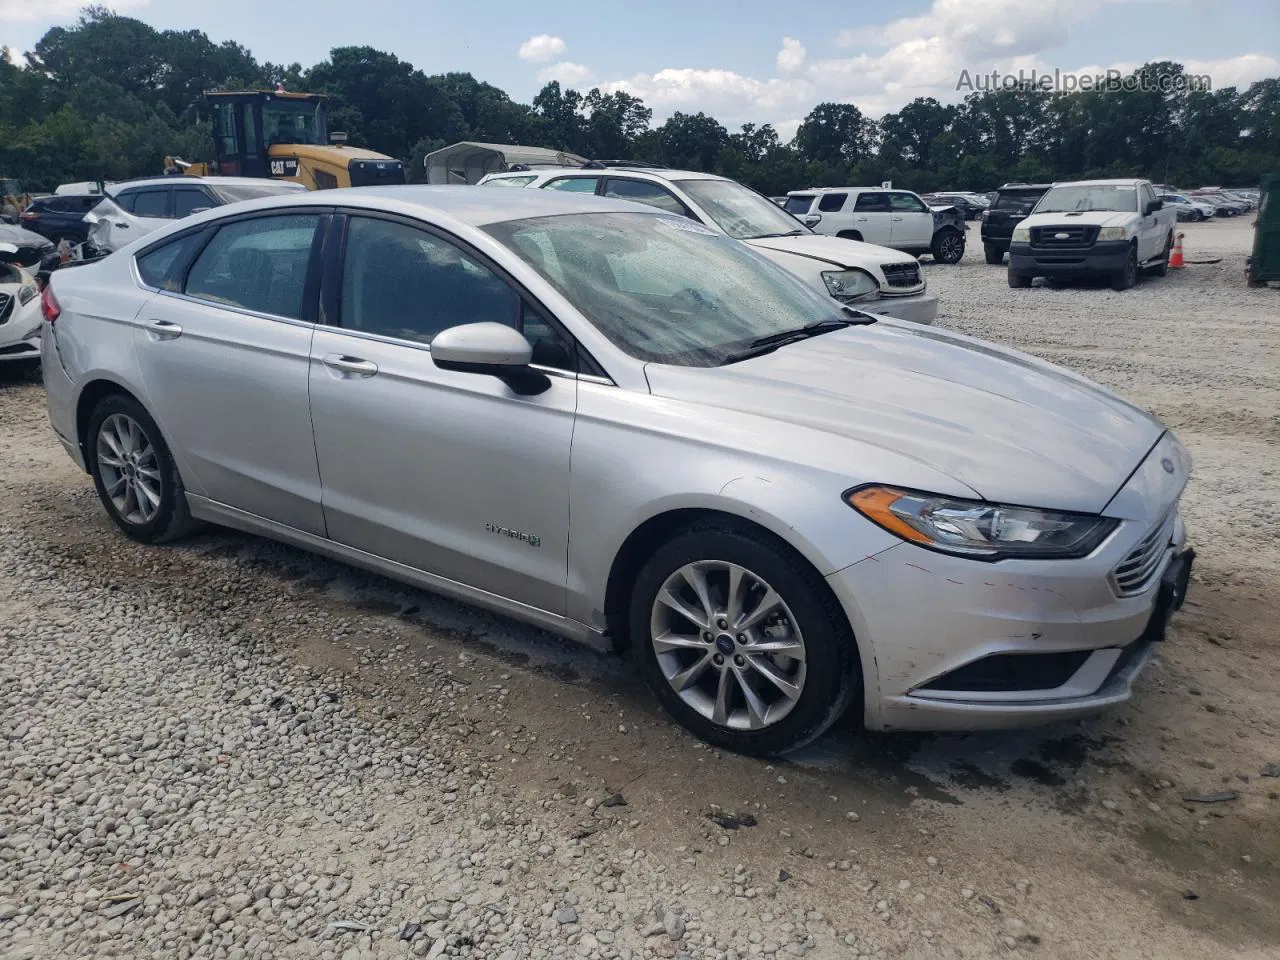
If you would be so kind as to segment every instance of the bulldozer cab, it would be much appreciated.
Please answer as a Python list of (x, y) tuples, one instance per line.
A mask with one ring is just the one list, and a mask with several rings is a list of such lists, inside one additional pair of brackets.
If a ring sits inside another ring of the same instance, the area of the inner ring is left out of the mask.
[(275, 91), (253, 90), (230, 92), (207, 92), (206, 96), (213, 109), (213, 128), (217, 169), (222, 175), (295, 179), (299, 176), (298, 160), (294, 158), (270, 158), (270, 148), (278, 144), (329, 145), (324, 95)]

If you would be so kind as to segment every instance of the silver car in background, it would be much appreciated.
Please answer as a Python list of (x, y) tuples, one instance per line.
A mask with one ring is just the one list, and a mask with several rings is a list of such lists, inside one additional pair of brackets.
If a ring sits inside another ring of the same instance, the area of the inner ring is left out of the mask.
[(142, 543), (172, 540), (202, 520), (259, 533), (504, 613), (602, 649), (629, 650), (666, 710), (697, 736), (735, 751), (772, 755), (812, 741), (853, 704), (860, 722), (877, 729), (1003, 727), (1076, 716), (1122, 701), (1184, 594), (1191, 561), (1177, 504), (1191, 468), (1184, 449), (1153, 417), (1072, 373), (992, 344), (843, 307), (742, 244), (685, 218), (618, 201), (553, 191), (399, 186), (278, 197), (193, 216), (91, 265), (57, 273), (45, 295), (44, 373), (52, 425), (71, 457), (88, 471), (113, 522)]

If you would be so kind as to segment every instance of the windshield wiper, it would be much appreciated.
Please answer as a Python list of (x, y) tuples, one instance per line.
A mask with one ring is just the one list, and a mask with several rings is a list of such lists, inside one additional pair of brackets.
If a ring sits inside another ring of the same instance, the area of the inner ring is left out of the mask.
[(802, 229), (798, 228), (787, 232), (767, 233), (741, 238), (745, 240), (775, 238), (803, 235), (806, 231)]
[(720, 366), (727, 365), (769, 353), (782, 346), (851, 326), (868, 325), (877, 322), (875, 317), (847, 307), (841, 307), (849, 314), (847, 318), (831, 317), (796, 329), (776, 332), (753, 340), (747, 348), (727, 356), (720, 362)]

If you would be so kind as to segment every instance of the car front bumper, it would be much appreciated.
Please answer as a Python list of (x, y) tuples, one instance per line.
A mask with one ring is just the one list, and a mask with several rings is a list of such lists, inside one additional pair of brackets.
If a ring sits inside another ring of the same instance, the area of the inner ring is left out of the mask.
[(924, 293), (917, 296), (903, 297), (887, 297), (854, 306), (867, 312), (927, 325), (932, 324), (936, 319), (938, 312), (938, 297), (933, 294)]
[(1011, 273), (1027, 276), (1070, 277), (1109, 275), (1120, 271), (1124, 268), (1131, 247), (1128, 241), (1099, 241), (1088, 247), (1068, 248), (1036, 248), (1026, 241), (1011, 242), (1009, 248), (1009, 269)]
[[(1063, 561), (1011, 560), (987, 564), (902, 543), (828, 576), (828, 581), (847, 612), (859, 646), (865, 685), (865, 724), (872, 729), (923, 730), (975, 730), (1031, 726), (1095, 713), (1129, 699), (1132, 683), (1148, 661), (1169, 616), (1182, 603), (1193, 554), (1185, 550), (1185, 528), (1175, 514), (1155, 570), (1140, 594), (1119, 597), (1109, 575), (1150, 531), (1149, 524), (1124, 522), (1091, 557)], [(966, 679), (1006, 675), (994, 669), (1008, 665), (1036, 681), (1025, 684), (980, 682), (965, 690)]]
[(41, 349), (41, 333), (43, 320), (38, 299), (17, 306), (6, 322), (0, 323), (0, 362), (40, 359)]

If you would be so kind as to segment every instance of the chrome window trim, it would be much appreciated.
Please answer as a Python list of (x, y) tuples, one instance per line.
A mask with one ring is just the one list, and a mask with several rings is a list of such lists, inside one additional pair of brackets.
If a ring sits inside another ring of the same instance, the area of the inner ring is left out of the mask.
[(266, 313), (239, 306), (201, 298), (174, 291), (160, 289), (156, 291), (162, 296), (170, 297), (186, 302), (255, 318), (297, 326), (309, 329), (314, 329), (320, 325), (303, 320)]

